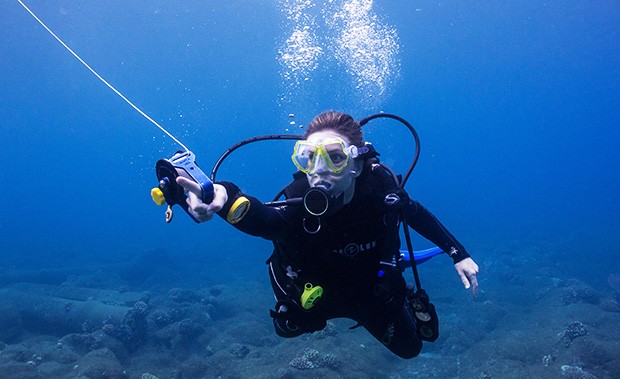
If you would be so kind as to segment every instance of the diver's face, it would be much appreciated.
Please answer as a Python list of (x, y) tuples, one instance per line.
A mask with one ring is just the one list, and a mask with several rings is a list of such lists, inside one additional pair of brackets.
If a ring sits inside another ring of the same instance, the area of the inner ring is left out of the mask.
[[(346, 166), (339, 172), (335, 172), (324, 159), (318, 158), (315, 163), (307, 174), (308, 181), (311, 187), (315, 187), (323, 182), (330, 183), (329, 193), (333, 196), (338, 196), (344, 192), (344, 204), (350, 203), (355, 190), (355, 178), (360, 175), (363, 166), (362, 162), (358, 162), (354, 159), (350, 159)], [(324, 142), (339, 138), (345, 141), (347, 147), (349, 146), (348, 141), (345, 137), (331, 130), (323, 130), (309, 135), (307, 141), (316, 145), (322, 145)]]

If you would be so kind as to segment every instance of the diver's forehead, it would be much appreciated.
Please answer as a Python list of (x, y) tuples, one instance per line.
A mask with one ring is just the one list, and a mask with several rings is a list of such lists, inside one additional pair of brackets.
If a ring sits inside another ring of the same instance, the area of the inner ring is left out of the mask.
[(340, 134), (332, 130), (323, 130), (310, 134), (306, 140), (317, 145), (321, 144), (325, 141), (331, 139), (338, 138), (344, 140), (348, 144), (347, 138)]

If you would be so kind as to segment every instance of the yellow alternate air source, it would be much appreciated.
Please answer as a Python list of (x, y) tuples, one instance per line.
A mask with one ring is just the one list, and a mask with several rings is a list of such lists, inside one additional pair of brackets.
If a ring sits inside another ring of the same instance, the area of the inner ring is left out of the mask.
[(307, 310), (312, 308), (315, 304), (322, 296), (323, 290), (321, 286), (314, 286), (310, 283), (306, 283), (304, 287), (304, 291), (301, 297), (301, 304), (303, 308)]

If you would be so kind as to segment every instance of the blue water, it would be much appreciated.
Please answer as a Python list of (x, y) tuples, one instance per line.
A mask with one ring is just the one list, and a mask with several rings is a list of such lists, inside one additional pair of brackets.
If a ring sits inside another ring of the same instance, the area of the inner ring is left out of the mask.
[[(304, 124), (325, 108), (348, 112), (358, 119), (379, 111), (398, 114), (415, 124), (422, 140), (422, 157), (407, 187), (413, 195), (435, 213), (466, 246), (477, 261), (484, 262), (497, 246), (521, 255), (516, 247), (559, 243), (561, 264), (581, 277), (595, 281), (620, 270), (617, 258), (620, 232), (620, 23), (620, 3), (613, 1), (489, 2), (377, 1), (372, 10), (398, 33), (398, 66), (384, 93), (370, 97), (356, 88), (346, 70), (325, 57), (307, 80), (294, 87), (283, 79), (277, 52), (291, 32), (291, 25), (282, 12), (283, 3), (272, 1), (110, 1), (103, 3), (53, 0), (29, 3), (34, 12), (100, 74), (196, 153), (198, 162), (208, 172), (219, 155), (235, 141), (259, 134), (301, 132), (289, 123), (293, 112), (297, 124)], [(153, 204), (148, 193), (156, 184), (155, 160), (172, 155), (179, 147), (110, 91), (54, 40), (16, 1), (3, 1), (0, 6), (0, 153), (4, 166), (0, 195), (0, 264), (17, 268), (75, 266), (129, 260), (148, 249), (165, 248), (180, 259), (190, 253), (197, 266), (234, 267), (237, 277), (222, 274), (212, 278), (214, 284), (245, 276), (266, 280), (263, 263), (271, 251), (268, 243), (242, 235), (220, 220), (197, 226), (178, 209), (173, 223), (165, 224), (162, 209)], [(220, 170), (218, 179), (234, 181), (247, 192), (267, 201), (288, 182), (294, 169), (289, 159), (291, 142), (268, 142), (240, 149)], [(369, 124), (367, 134), (387, 163), (402, 173), (410, 161), (412, 145), (408, 132), (398, 124), (380, 121)], [(334, 32), (320, 26), (318, 36)], [(419, 249), (429, 244), (416, 238)], [(310, 11), (320, 17), (320, 5)]]

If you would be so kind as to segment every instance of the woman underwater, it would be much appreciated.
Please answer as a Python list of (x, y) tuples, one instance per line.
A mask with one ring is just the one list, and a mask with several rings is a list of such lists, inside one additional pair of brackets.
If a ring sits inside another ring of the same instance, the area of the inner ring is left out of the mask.
[[(418, 355), (422, 347), (422, 340), (410, 302), (412, 289), (405, 284), (400, 254), (399, 224), (403, 222), (439, 247), (452, 258), (455, 268), (465, 287), (476, 292), (478, 267), (461, 244), (431, 213), (418, 202), (410, 199), (406, 192), (397, 186), (392, 176), (376, 159), (377, 154), (371, 144), (364, 143), (360, 124), (347, 114), (328, 110), (314, 118), (308, 126), (303, 138), (294, 145), (293, 161), (299, 170), (294, 176), (295, 180), (283, 191), (287, 198), (309, 198), (305, 206), (293, 205), (269, 206), (242, 192), (235, 184), (223, 181), (214, 184), (214, 200), (208, 205), (200, 199), (201, 188), (197, 183), (181, 176), (175, 179), (188, 193), (189, 212), (200, 222), (211, 220), (217, 214), (241, 231), (273, 241), (275, 249), (268, 261), (270, 278), (277, 302), (271, 313), (276, 333), (283, 337), (293, 337), (323, 329), (329, 319), (344, 317), (352, 319), (365, 328), (395, 354), (403, 358), (411, 358)], [(312, 196), (324, 197), (330, 206), (313, 210)]]

